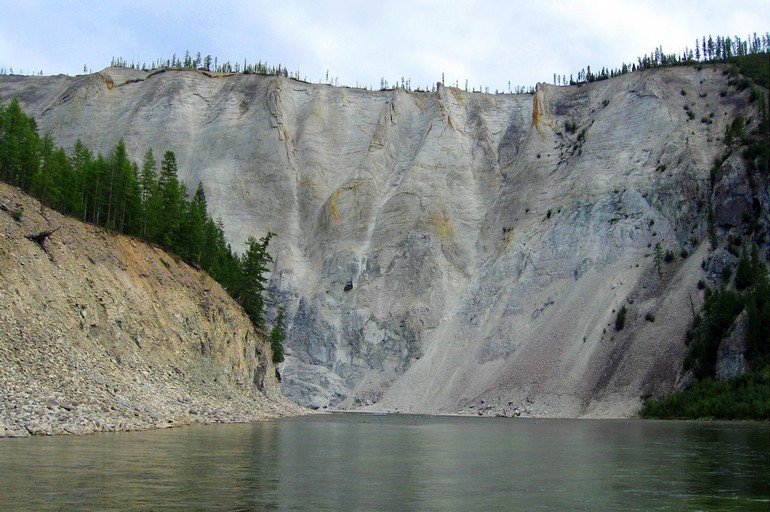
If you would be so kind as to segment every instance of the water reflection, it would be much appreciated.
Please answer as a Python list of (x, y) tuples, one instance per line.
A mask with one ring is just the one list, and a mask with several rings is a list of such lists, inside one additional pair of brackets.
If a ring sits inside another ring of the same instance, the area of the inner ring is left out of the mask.
[(770, 469), (770, 428), (764, 423), (713, 423), (559, 420), (527, 420), (399, 416), (329, 415), (249, 425), (194, 427), (165, 431), (0, 441), (0, 472), (3, 476), (0, 510), (613, 510), (769, 510), (768, 473)]

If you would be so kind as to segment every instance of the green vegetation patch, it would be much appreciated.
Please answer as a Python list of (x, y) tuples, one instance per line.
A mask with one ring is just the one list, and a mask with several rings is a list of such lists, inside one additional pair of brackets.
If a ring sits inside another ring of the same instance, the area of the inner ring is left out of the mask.
[(711, 378), (696, 382), (688, 389), (658, 400), (652, 399), (645, 400), (640, 417), (651, 419), (729, 419), (770, 420), (770, 366), (765, 366), (763, 370), (751, 372), (727, 381), (718, 381)]

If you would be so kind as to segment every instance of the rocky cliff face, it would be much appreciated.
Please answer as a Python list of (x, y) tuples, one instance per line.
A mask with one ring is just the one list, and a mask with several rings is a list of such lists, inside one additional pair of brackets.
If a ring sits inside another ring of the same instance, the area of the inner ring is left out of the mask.
[[(0, 388), (4, 391), (0, 407), (0, 437), (34, 434), (74, 433), (152, 428), (196, 422), (248, 421), (296, 412), (298, 408), (281, 396), (267, 343), (255, 331), (243, 312), (211, 278), (144, 242), (108, 233), (47, 210), (40, 212), (39, 203), (0, 182), (0, 330)], [(41, 246), (27, 236), (54, 230)]]
[[(739, 112), (751, 117), (748, 93), (730, 88), (720, 67), (655, 69), (578, 87), (538, 86), (535, 96), (471, 94), (440, 86), (437, 92), (365, 91), (256, 76), (211, 76), (194, 72), (145, 72), (111, 68), (87, 77), (0, 78), (0, 96), (17, 96), (27, 111), (66, 148), (79, 138), (93, 148), (107, 153), (122, 136), (137, 161), (146, 149), (175, 151), (182, 176), (190, 188), (202, 180), (213, 215), (221, 216), (233, 245), (240, 248), (248, 236), (276, 232), (271, 290), (276, 304), (286, 308), (290, 328), (282, 389), (286, 395), (306, 405), (438, 413), (526, 413), (556, 416), (621, 416), (635, 413), (641, 396), (673, 389), (684, 354), (683, 335), (701, 296), (695, 291), (707, 253), (706, 208), (712, 197), (709, 169), (722, 150), (725, 128)], [(714, 196), (720, 223), (727, 228), (740, 207), (768, 223), (767, 184), (750, 187), (736, 156), (718, 172)], [(657, 243), (678, 257), (658, 270), (652, 256)], [(629, 309), (624, 330), (616, 331), (613, 323), (620, 306)]]

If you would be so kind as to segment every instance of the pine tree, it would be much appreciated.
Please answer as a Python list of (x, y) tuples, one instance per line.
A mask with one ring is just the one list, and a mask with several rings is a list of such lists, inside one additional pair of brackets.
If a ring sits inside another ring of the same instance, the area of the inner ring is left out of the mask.
[(286, 338), (284, 324), (284, 309), (279, 307), (277, 315), (270, 333), (270, 338), (272, 353), (272, 360), (274, 364), (278, 364), (284, 361), (284, 356), (283, 343)]
[(661, 243), (658, 242), (655, 247), (654, 261), (658, 274), (661, 275), (662, 273), (662, 264), (664, 259), (664, 255)]
[(183, 219), (182, 228), (185, 250), (183, 251), (186, 257), (196, 264), (200, 264), (205, 245), (205, 234), (207, 215), (207, 204), (202, 183), (199, 182), (192, 200), (186, 206), (187, 213)]
[(39, 159), (38, 155), (39, 139), (36, 123), (33, 118), (26, 116), (22, 110), (18, 101), (15, 97), (4, 108), (0, 108), (0, 179), (6, 182), (19, 187), (25, 191), (29, 191), (31, 177), (36, 172)]
[(70, 157), (70, 163), (77, 182), (77, 186), (79, 190), (77, 200), (77, 213), (72, 213), (82, 220), (86, 220), (88, 216), (90, 200), (89, 188), (86, 179), (91, 173), (90, 169), (93, 164), (93, 155), (79, 138), (74, 144), (72, 153)]
[(130, 234), (138, 234), (137, 225), (140, 207), (140, 194), (138, 182), (138, 169), (128, 158), (125, 143), (122, 138), (113, 151), (109, 163), (109, 187), (106, 225), (110, 228)]
[(717, 226), (716, 217), (712, 206), (709, 205), (707, 213), (708, 233), (710, 244), (710, 248), (713, 252), (718, 247)]
[(157, 202), (158, 197), (157, 190), (157, 164), (151, 148), (149, 148), (144, 156), (139, 178), (139, 196), (141, 207), (139, 226), (139, 236), (144, 237), (148, 237), (148, 231), (153, 231), (151, 226), (159, 223), (160, 219), (151, 215), (159, 214), (160, 208), (153, 203), (153, 199)]
[(270, 240), (275, 234), (271, 232), (258, 240), (252, 236), (247, 240), (247, 249), (241, 260), (240, 271), (240, 280), (236, 292), (236, 296), (254, 325), (260, 329), (264, 328), (264, 318), (265, 308), (263, 294), (267, 280), (265, 274), (269, 271), (267, 264), (273, 261), (267, 250)]
[(58, 204), (60, 199), (60, 192), (57, 186), (59, 169), (58, 168), (59, 163), (55, 156), (55, 147), (52, 135), (48, 134), (40, 141), (39, 165), (36, 165), (30, 180), (29, 192), (40, 200), (40, 209), (45, 205), (55, 209)]
[(745, 244), (742, 250), (736, 270), (735, 281), (735, 285), (738, 290), (743, 290), (751, 286), (753, 277), (752, 265), (746, 250)]
[(87, 210), (85, 220), (97, 224), (101, 225), (105, 217), (106, 207), (107, 202), (105, 193), (108, 174), (108, 163), (101, 154), (98, 154), (88, 167), (85, 168), (86, 173), (83, 178), (83, 181), (86, 186), (86, 202)]
[(178, 178), (178, 171), (174, 151), (166, 150), (163, 158), (157, 187), (159, 212), (154, 212), (159, 220), (158, 225), (152, 226), (157, 230), (151, 234), (153, 241), (162, 245), (173, 252), (177, 249), (183, 212), (185, 195), (184, 189)]

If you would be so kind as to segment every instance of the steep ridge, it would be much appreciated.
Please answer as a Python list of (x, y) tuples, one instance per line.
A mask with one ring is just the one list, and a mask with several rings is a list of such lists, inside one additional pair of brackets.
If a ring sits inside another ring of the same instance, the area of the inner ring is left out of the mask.
[[(48, 210), (15, 189), (0, 182), (0, 297), (0, 388), (4, 389), (0, 410), (0, 437), (25, 435), (144, 429), (198, 422), (251, 421), (300, 412), (298, 407), (281, 396), (266, 340), (254, 330), (248, 318), (219, 285), (204, 274), (147, 243), (106, 232)], [(27, 237), (53, 229), (53, 233), (41, 245)]]
[[(719, 141), (736, 114), (753, 115), (747, 94), (731, 88), (721, 66), (652, 69), (578, 87), (539, 85), (535, 95), (485, 95), (439, 86), (436, 92), (370, 91), (309, 84), (280, 78), (173, 71), (151, 73), (114, 68), (83, 77), (0, 77), (0, 97), (18, 97), (27, 112), (65, 148), (78, 139), (106, 154), (122, 136), (137, 161), (148, 147), (175, 150), (182, 178), (190, 188), (202, 180), (213, 216), (221, 216), (233, 245), (240, 248), (248, 236), (276, 232), (271, 290), (274, 305), (285, 307), (290, 328), (281, 390), (292, 399), (311, 406), (440, 413), (526, 413), (544, 416), (626, 416), (636, 412), (642, 396), (670, 390), (676, 383), (685, 348), (682, 338), (700, 298), (695, 289), (707, 258), (706, 209), (711, 199), (710, 166), (724, 148)], [(652, 258), (656, 243), (680, 256), (659, 271)], [(767, 231), (768, 191), (764, 183), (757, 197), (763, 229)], [(625, 305), (629, 311), (626, 329), (614, 331), (616, 310)], [(724, 228), (730, 224), (726, 200), (714, 204)], [(722, 171), (716, 175), (735, 178), (747, 190), (745, 173)], [(737, 156), (722, 166), (741, 167)], [(686, 107), (698, 116), (690, 121)]]

